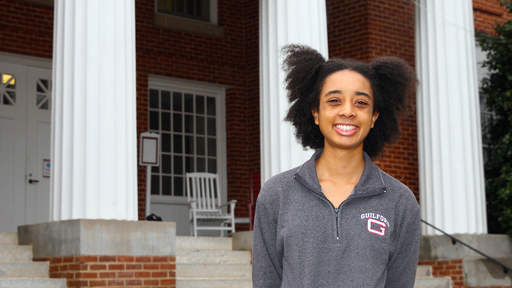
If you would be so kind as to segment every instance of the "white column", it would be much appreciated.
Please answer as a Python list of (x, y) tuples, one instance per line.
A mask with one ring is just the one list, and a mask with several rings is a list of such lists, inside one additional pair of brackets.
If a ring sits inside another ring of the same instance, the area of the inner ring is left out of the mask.
[(52, 146), (51, 206), (50, 212), (52, 221), (75, 219), (104, 219), (137, 220), (136, 103), (135, 36), (135, 7), (134, 0), (103, 1), (99, 0), (55, 0), (55, 6), (53, 67)]
[(305, 44), (317, 50), (326, 58), (328, 57), (327, 24), (325, 0), (260, 0), (260, 116), (261, 166), (262, 182), (274, 175), (299, 165), (311, 157), (313, 151), (304, 151), (301, 145), (296, 140), (291, 124), (283, 121), (289, 108), (284, 82), (285, 75), (281, 68), (283, 58), (279, 50), (285, 45), (293, 43), (300, 44)]
[[(473, 13), (471, 0), (420, 0), (416, 8), (416, 49), (417, 69), (420, 80), (420, 89), (417, 99), (417, 109), (420, 185), (420, 202), (423, 219), (449, 233), (466, 233), (470, 234), (487, 233), (480, 116), (477, 81)], [(423, 235), (440, 234), (423, 225)]]

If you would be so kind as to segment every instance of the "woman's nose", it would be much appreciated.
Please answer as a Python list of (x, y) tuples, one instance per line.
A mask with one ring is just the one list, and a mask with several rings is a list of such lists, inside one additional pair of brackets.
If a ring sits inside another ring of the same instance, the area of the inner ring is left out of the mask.
[(348, 103), (341, 105), (340, 110), (338, 113), (340, 116), (349, 118), (351, 117), (355, 117), (356, 113), (354, 108), (352, 104)]

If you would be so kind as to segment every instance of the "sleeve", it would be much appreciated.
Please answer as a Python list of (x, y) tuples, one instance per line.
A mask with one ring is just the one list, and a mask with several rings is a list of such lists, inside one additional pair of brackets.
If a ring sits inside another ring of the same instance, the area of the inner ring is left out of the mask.
[(414, 288), (419, 252), (420, 228), (421, 222), (419, 205), (411, 194), (412, 197), (401, 197), (408, 200), (405, 206), (397, 209), (396, 211), (404, 211), (398, 215), (400, 222), (394, 243), (394, 248), (387, 266), (386, 288), (397, 288), (395, 287)]
[(271, 211), (271, 209), (267, 209), (266, 203), (261, 200), (262, 193), (258, 199), (254, 227), (252, 262), (252, 279), (254, 288), (264, 287), (265, 288), (280, 287), (282, 279), (282, 253), (278, 252), (276, 247), (277, 227), (277, 211)]

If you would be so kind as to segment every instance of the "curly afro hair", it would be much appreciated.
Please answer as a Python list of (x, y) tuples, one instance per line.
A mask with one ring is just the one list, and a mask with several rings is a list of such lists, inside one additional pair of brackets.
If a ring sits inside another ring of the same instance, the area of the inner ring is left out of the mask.
[(373, 128), (363, 142), (363, 149), (372, 159), (381, 156), (386, 145), (396, 143), (400, 135), (399, 119), (406, 110), (406, 99), (415, 93), (418, 82), (415, 72), (405, 61), (395, 57), (380, 57), (375, 59), (369, 64), (348, 59), (331, 59), (326, 61), (318, 51), (304, 45), (291, 44), (283, 47), (282, 53), (286, 56), (282, 67), (286, 74), (285, 79), (288, 99), (291, 104), (285, 120), (291, 122), (295, 129), (295, 135), (305, 149), (309, 147), (316, 150), (323, 148), (324, 144), (324, 137), (316, 123), (310, 109), (314, 108), (319, 109), (320, 93), (326, 78), (337, 71), (348, 69), (358, 73), (365, 77), (370, 83), (374, 96), (374, 112), (379, 112), (379, 116)]

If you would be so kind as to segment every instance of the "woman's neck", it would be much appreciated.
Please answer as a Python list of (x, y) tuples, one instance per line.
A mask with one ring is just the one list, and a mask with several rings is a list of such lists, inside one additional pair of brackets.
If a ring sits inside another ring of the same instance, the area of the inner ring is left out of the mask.
[(364, 160), (362, 147), (359, 149), (333, 149), (327, 145), (326, 145), (320, 157), (316, 161), (316, 166), (317, 174), (319, 179), (329, 179), (336, 182), (357, 183), (361, 176), (364, 169), (365, 162)]

